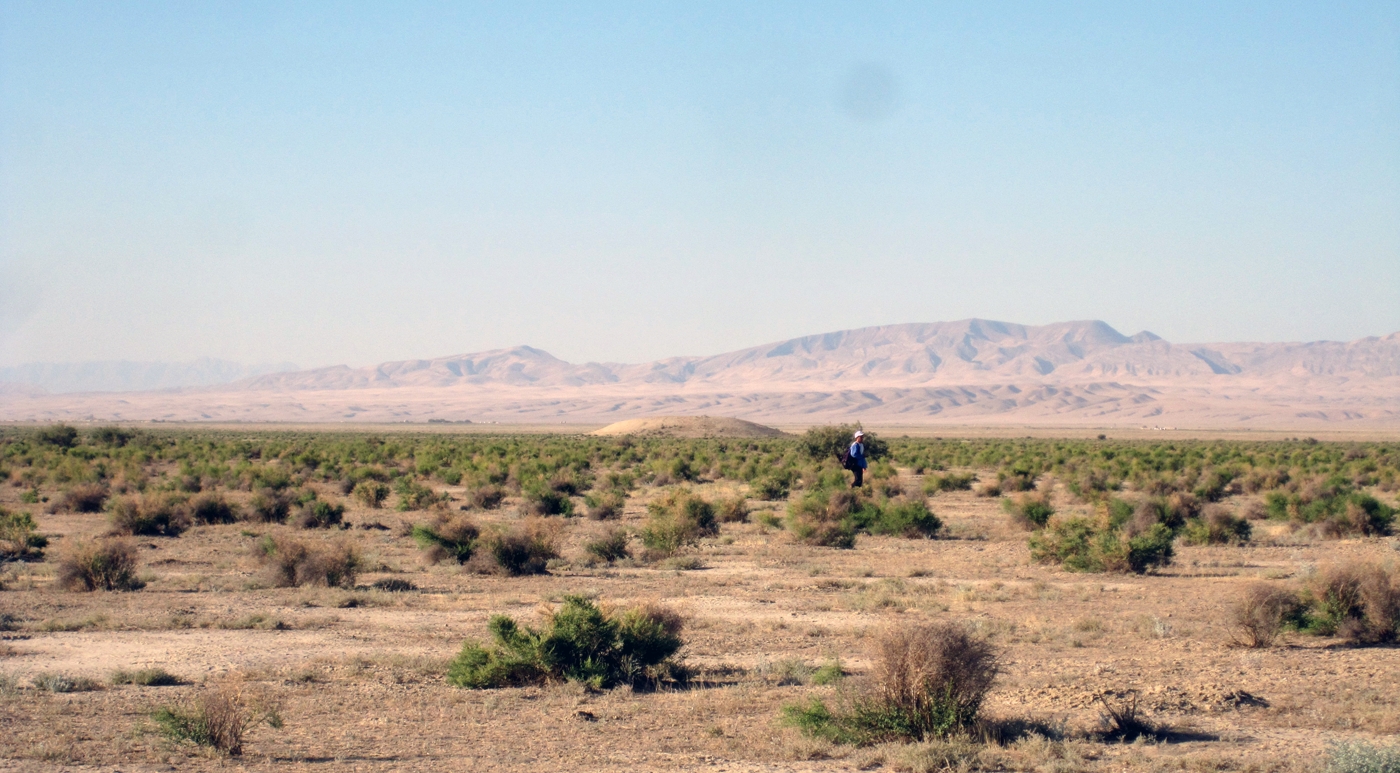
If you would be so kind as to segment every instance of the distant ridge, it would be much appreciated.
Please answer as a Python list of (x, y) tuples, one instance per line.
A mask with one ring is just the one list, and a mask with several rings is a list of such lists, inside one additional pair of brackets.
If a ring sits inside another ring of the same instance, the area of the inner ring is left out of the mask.
[(114, 395), (39, 395), (22, 389), (0, 390), (0, 418), (11, 420), (178, 420), (334, 422), (460, 420), (514, 422), (600, 421), (687, 414), (735, 417), (772, 424), (854, 420), (908, 423), (1159, 425), (1255, 427), (1305, 427), (1339, 423), (1400, 428), (1400, 333), (1345, 342), (1175, 344), (1145, 330), (1128, 337), (1100, 320), (1076, 321), (1036, 326), (970, 318), (961, 321), (878, 326), (799, 337), (708, 357), (674, 357), (647, 363), (570, 363), (530, 346), (357, 368), (342, 366), (256, 375), (219, 386)]
[(1124, 377), (1154, 381), (1214, 375), (1295, 376), (1303, 373), (1366, 378), (1400, 376), (1400, 333), (1350, 342), (1200, 344), (1174, 345), (1145, 330), (1129, 338), (1102, 321), (1067, 322), (1037, 327), (978, 319), (953, 322), (880, 326), (796, 338), (709, 357), (678, 357), (641, 364), (594, 363), (572, 364), (530, 346), (432, 359), (391, 362), (370, 368), (334, 367), (266, 375), (239, 385), (246, 389), (314, 390), (499, 384), (561, 387), (619, 384), (729, 385), (851, 383), (912, 386), (955, 384), (1029, 378), (1066, 382)]
[(0, 384), (21, 385), (51, 393), (138, 391), (219, 385), (267, 373), (297, 370), (294, 363), (269, 364), (248, 366), (226, 360), (202, 358), (185, 362), (153, 362), (109, 361), (54, 363), (30, 363), (18, 366), (0, 367)]

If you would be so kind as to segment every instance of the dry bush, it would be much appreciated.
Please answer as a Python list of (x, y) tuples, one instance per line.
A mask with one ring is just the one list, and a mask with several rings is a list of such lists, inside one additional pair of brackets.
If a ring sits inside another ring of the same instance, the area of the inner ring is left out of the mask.
[(411, 535), (424, 551), (424, 557), (430, 564), (436, 564), (449, 558), (461, 563), (469, 561), (476, 550), (480, 532), (474, 522), (464, 514), (454, 517), (441, 517), (434, 524), (413, 526)]
[(610, 491), (601, 493), (591, 494), (584, 499), (588, 507), (587, 516), (593, 520), (610, 520), (620, 517), (623, 513), (625, 505), (625, 496), (615, 491)]
[(268, 488), (263, 488), (255, 491), (249, 502), (248, 518), (253, 521), (267, 523), (278, 523), (285, 522), (290, 513), (292, 501), (289, 493)]
[(966, 727), (974, 720), (999, 671), (996, 654), (990, 644), (972, 636), (962, 627), (949, 624), (930, 624), (899, 627), (888, 632), (880, 639), (874, 674), (880, 697), (887, 705), (897, 707), (911, 717), (916, 717), (925, 734), (943, 734), (955, 727)]
[(1287, 620), (1297, 615), (1302, 604), (1296, 593), (1270, 584), (1258, 583), (1247, 588), (1242, 598), (1232, 611), (1232, 639), (1235, 644), (1251, 648), (1264, 648), (1272, 646)]
[(1135, 690), (1130, 690), (1120, 693), (1102, 692), (1094, 699), (1104, 708), (1100, 716), (1101, 728), (1097, 735), (1102, 741), (1133, 742), (1139, 739), (1154, 740), (1164, 740), (1168, 734), (1165, 730), (1149, 720), (1138, 704), (1139, 696)]
[(855, 698), (849, 706), (833, 712), (818, 698), (805, 705), (784, 706), (785, 721), (807, 734), (838, 743), (868, 744), (892, 741), (918, 741), (946, 736), (969, 729), (975, 724), (982, 705), (1000, 670), (996, 653), (988, 642), (971, 636), (963, 627), (950, 624), (916, 624), (893, 629), (880, 638), (874, 673), (874, 683), (868, 694)]
[(648, 523), (641, 532), (641, 539), (649, 550), (664, 556), (670, 556), (686, 545), (694, 544), (701, 538), (718, 534), (719, 528), (714, 506), (703, 498), (687, 489), (677, 489), (666, 496), (648, 505), (649, 517)]
[(205, 524), (227, 524), (235, 522), (239, 517), (239, 511), (237, 507), (227, 501), (221, 494), (204, 494), (191, 500), (188, 506), (189, 513), (196, 523)]
[(811, 490), (800, 499), (789, 504), (787, 519), (788, 528), (798, 540), (808, 544), (849, 549), (854, 547), (856, 531), (851, 515), (864, 505), (860, 493), (844, 488)]
[(716, 517), (722, 523), (743, 523), (748, 521), (750, 513), (746, 498), (741, 495), (735, 495), (720, 500), (716, 506)]
[(310, 546), (298, 540), (268, 535), (257, 545), (257, 556), (264, 567), (271, 584), (278, 587), (289, 587), (309, 585), (322, 585), (332, 587), (353, 588), (358, 574), (362, 567), (357, 548), (351, 541), (344, 540), (328, 545)]
[(94, 513), (101, 512), (110, 492), (106, 484), (98, 482), (96, 483), (83, 483), (72, 486), (50, 508), (51, 512), (69, 511), (83, 513)]
[(1182, 531), (1182, 538), (1187, 544), (1206, 545), (1218, 545), (1222, 544), (1241, 545), (1249, 542), (1252, 534), (1252, 527), (1246, 519), (1235, 516), (1229, 509), (1220, 505), (1211, 504), (1205, 508), (1201, 517), (1190, 519)]
[(373, 480), (365, 480), (356, 485), (351, 492), (354, 499), (366, 507), (373, 509), (380, 509), (391, 492), (390, 486), (382, 482)]
[(117, 534), (177, 537), (190, 527), (193, 521), (180, 496), (168, 494), (150, 494), (140, 496), (114, 498), (108, 504), (109, 516), (112, 533)]
[(274, 728), (281, 728), (281, 718), (275, 708), (255, 708), (239, 689), (227, 684), (204, 691), (191, 706), (167, 706), (159, 709), (151, 715), (163, 734), (176, 742), (190, 742), (211, 748), (227, 756), (240, 756), (243, 751), (245, 735), (257, 724), (265, 723)]
[(1014, 498), (1007, 498), (1002, 501), (1002, 508), (1008, 514), (1013, 525), (1024, 530), (1035, 530), (1045, 526), (1055, 511), (1052, 504), (1050, 492), (1047, 490), (1022, 494)]
[(145, 585), (136, 575), (138, 564), (136, 546), (128, 540), (108, 538), (91, 542), (77, 544), (60, 559), (58, 567), (57, 585), (71, 591), (90, 591), (101, 590), (124, 591), (141, 589)]
[(630, 557), (630, 552), (628, 548), (628, 534), (624, 529), (614, 528), (605, 532), (596, 539), (588, 541), (584, 546), (585, 551), (592, 557), (610, 564), (616, 561)]
[(1309, 584), (1312, 606), (1307, 617), (1307, 626), (1312, 632), (1325, 635), (1335, 634), (1359, 644), (1374, 644), (1395, 641), (1400, 631), (1400, 570), (1369, 563), (1354, 562), (1329, 567), (1314, 577)]
[(502, 573), (512, 576), (546, 573), (548, 561), (559, 556), (558, 543), (560, 528), (558, 522), (536, 517), (527, 519), (506, 530), (495, 531), (483, 537), (479, 543), (481, 549), (469, 564), (467, 568), (484, 573)]
[(492, 484), (485, 484), (472, 490), (468, 497), (469, 504), (473, 507), (486, 510), (494, 509), (500, 506), (505, 499), (506, 491), (503, 487)]

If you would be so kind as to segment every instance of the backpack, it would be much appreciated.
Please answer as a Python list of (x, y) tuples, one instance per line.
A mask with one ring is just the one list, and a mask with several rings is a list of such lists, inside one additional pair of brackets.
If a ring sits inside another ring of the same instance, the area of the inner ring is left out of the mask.
[(852, 460), (849, 445), (838, 454), (838, 458), (843, 468), (848, 470), (852, 469), (853, 462)]

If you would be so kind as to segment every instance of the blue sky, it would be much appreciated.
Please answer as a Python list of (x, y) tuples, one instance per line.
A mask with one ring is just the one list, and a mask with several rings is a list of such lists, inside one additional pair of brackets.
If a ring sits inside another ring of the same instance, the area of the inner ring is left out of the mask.
[(1147, 328), (1173, 341), (1348, 339), (1400, 331), (1400, 4), (1386, 3), (586, 3), (42, 3), (0, 2), (0, 362), (221, 357), (249, 362), (364, 363), (531, 344), (571, 360), (640, 361), (669, 355), (714, 353), (786, 337), (875, 324), (982, 317), (1032, 324), (1099, 317), (1129, 334)]

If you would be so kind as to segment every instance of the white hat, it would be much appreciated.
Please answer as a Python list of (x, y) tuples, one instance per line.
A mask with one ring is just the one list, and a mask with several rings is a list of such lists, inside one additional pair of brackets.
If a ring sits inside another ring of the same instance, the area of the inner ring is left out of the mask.
[(856, 438), (863, 437), (865, 433), (861, 430), (856, 430), (853, 436), (854, 437)]

